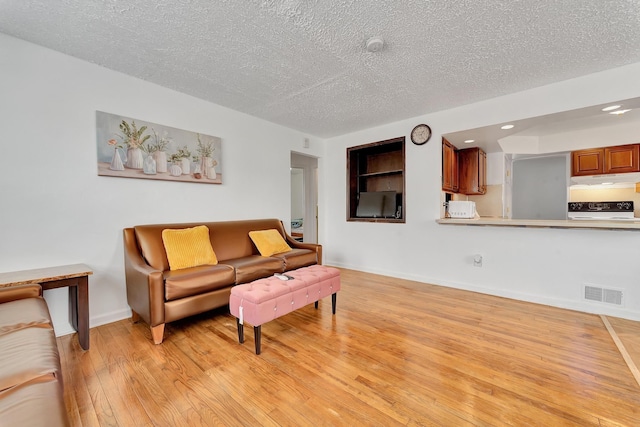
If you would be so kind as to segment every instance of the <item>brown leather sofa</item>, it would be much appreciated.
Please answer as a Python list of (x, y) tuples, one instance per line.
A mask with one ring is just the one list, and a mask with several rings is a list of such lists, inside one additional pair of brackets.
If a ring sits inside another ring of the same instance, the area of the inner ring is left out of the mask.
[(43, 298), (40, 284), (0, 288), (0, 425), (13, 426), (68, 426), (69, 422), (65, 407), (63, 392), (61, 368), (56, 339), (47, 305)]
[[(153, 340), (157, 345), (163, 341), (165, 324), (229, 304), (230, 291), (233, 286), (294, 269), (323, 262), (321, 245), (298, 242), (287, 234), (281, 221), (277, 219), (254, 219), (233, 221), (140, 225), (124, 229), (124, 249), (126, 282), (128, 303), (132, 310), (132, 321), (144, 320), (150, 327)], [(203, 225), (208, 226), (211, 243), (219, 264), (194, 267), (171, 271), (162, 239), (162, 230), (167, 229), (180, 229), (193, 227)], [(285, 239), (291, 251), (269, 257), (261, 256), (249, 236), (249, 231), (276, 229)]]

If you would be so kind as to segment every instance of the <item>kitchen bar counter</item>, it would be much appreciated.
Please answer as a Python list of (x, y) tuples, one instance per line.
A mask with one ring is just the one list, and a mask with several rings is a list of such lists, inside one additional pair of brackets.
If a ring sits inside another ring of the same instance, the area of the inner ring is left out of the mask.
[(445, 218), (436, 220), (437, 224), (454, 225), (485, 226), (520, 227), (544, 228), (585, 229), (627, 230), (640, 231), (640, 218), (636, 221), (618, 221), (596, 220), (536, 220), (508, 219), (493, 217), (481, 217), (477, 219), (459, 219)]

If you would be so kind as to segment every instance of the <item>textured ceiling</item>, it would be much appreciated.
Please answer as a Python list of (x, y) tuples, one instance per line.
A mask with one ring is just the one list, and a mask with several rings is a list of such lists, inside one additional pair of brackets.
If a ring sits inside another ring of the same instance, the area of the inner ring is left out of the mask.
[[(634, 128), (634, 134), (640, 134), (640, 98), (632, 98), (588, 107), (497, 124), (474, 129), (468, 129), (443, 135), (451, 143), (458, 148), (465, 148), (478, 146), (488, 153), (506, 151), (501, 142), (510, 137), (534, 137), (543, 138), (554, 135), (565, 135), (565, 139), (583, 138), (579, 133), (588, 130), (606, 129), (613, 134), (614, 129), (627, 128)], [(615, 104), (620, 106), (619, 110), (630, 110), (624, 114), (618, 115), (602, 111), (603, 107), (608, 107)], [(606, 141), (600, 141), (594, 147), (598, 147), (618, 144), (615, 138), (611, 138)], [(512, 129), (506, 130), (501, 129), (501, 124), (510, 124), (514, 126)], [(553, 152), (552, 147), (546, 146), (542, 152)], [(465, 140), (474, 140), (472, 144), (465, 144)], [(572, 134), (577, 136), (567, 136)]]
[[(0, 0), (0, 32), (267, 120), (320, 137), (330, 137), (640, 61), (640, 0), (540, 0), (536, 1), (446, 0), (361, 1), (347, 0)], [(365, 41), (372, 36), (384, 37), (385, 49), (375, 54), (365, 51)]]

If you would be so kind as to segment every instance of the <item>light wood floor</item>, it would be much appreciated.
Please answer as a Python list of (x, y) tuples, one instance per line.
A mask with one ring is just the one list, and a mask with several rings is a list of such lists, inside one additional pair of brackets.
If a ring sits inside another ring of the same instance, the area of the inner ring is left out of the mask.
[[(246, 342), (238, 345), (235, 319), (223, 309), (168, 325), (163, 345), (153, 345), (147, 325), (125, 320), (91, 329), (91, 349), (82, 351), (74, 334), (58, 338), (62, 360), (67, 408), (74, 426), (443, 426), (640, 426), (640, 388), (598, 316), (342, 269), (342, 290), (338, 293), (337, 315), (332, 317), (330, 298), (322, 301), (317, 312), (313, 304), (262, 326), (262, 355), (254, 355), (252, 327), (245, 327)], [(638, 344), (640, 323), (612, 319), (612, 325), (624, 328), (622, 336)], [(637, 358), (640, 347), (628, 346)]]

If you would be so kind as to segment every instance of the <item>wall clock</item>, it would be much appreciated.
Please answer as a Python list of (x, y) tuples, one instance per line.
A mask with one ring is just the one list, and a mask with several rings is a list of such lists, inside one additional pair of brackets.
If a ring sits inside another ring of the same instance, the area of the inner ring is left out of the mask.
[(420, 124), (415, 126), (411, 132), (410, 136), (413, 143), (417, 145), (422, 145), (429, 141), (431, 134), (431, 130), (429, 126), (425, 124)]

